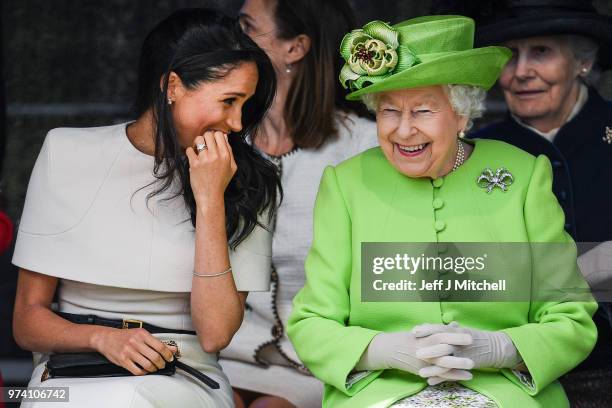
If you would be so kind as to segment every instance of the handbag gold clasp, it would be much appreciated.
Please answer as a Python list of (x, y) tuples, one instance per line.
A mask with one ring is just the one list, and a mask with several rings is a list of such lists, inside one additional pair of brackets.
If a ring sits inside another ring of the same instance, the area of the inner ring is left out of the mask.
[(133, 328), (135, 327), (130, 327), (130, 323), (131, 324), (139, 325), (135, 328), (142, 328), (143, 326), (143, 322), (138, 320), (130, 319), (123, 319), (123, 321), (122, 328), (125, 329)]

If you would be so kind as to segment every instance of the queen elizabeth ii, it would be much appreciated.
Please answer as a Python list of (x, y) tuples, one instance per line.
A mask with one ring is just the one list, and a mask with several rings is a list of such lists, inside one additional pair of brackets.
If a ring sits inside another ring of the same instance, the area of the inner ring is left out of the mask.
[[(563, 407), (569, 405), (557, 378), (586, 358), (596, 341), (596, 331), (591, 317), (596, 308), (595, 302), (562, 300), (507, 302), (452, 302), (441, 299), (424, 302), (363, 302), (361, 271), (362, 243), (367, 242), (532, 242), (573, 244), (563, 229), (564, 215), (551, 190), (551, 165), (545, 156), (536, 157), (502, 142), (489, 140), (464, 141), (461, 137), (484, 109), (485, 91), (492, 86), (511, 54), (503, 47), (473, 48), (473, 20), (459, 16), (434, 16), (411, 19), (393, 26), (374, 21), (344, 37), (340, 50), (347, 63), (339, 78), (350, 91), (349, 99), (360, 99), (376, 114), (379, 145), (335, 167), (328, 167), (323, 175), (314, 214), (314, 239), (305, 265), (307, 284), (296, 296), (287, 331), (302, 361), (325, 385), (323, 407), (417, 407), (427, 401), (428, 406), (495, 407)], [(552, 272), (533, 267), (531, 274)]]

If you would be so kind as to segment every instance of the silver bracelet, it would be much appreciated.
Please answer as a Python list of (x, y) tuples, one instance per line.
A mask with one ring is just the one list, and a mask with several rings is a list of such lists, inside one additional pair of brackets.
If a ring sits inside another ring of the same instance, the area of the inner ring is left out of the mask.
[(224, 275), (232, 271), (232, 267), (230, 265), (230, 267), (222, 272), (213, 274), (200, 274), (194, 271), (193, 274), (194, 276), (201, 277), (216, 277)]

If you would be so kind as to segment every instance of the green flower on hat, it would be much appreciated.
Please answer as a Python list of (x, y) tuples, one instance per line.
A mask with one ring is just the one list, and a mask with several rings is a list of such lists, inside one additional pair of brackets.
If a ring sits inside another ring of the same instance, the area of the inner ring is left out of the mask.
[[(389, 76), (397, 66), (400, 58), (398, 54), (399, 40), (399, 33), (389, 25), (381, 21), (373, 21), (368, 23), (361, 29), (354, 30), (344, 36), (340, 46), (340, 53), (346, 62), (340, 73), (340, 80), (344, 88), (358, 89), (381, 80)], [(407, 64), (402, 64), (403, 68), (413, 65), (417, 60), (416, 56), (408, 51), (405, 57)]]
[(438, 85), (455, 84), (477, 86), (487, 90), (494, 84), (507, 61), (511, 58), (511, 51), (503, 47), (491, 47), (474, 48), (474, 21), (466, 16), (442, 15), (418, 17), (392, 25), (379, 21), (374, 21), (367, 24), (361, 29), (351, 31), (344, 37), (340, 46), (340, 53), (346, 62), (340, 72), (339, 79), (343, 87), (351, 92), (345, 97), (349, 100), (360, 100), (366, 94)]

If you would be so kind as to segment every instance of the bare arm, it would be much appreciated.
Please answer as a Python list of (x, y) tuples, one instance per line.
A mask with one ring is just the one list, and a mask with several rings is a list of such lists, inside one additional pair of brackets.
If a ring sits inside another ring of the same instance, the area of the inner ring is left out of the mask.
[(13, 329), (16, 342), (21, 347), (27, 350), (45, 352), (94, 351), (93, 338), (100, 333), (102, 328), (98, 326), (73, 324), (60, 317), (51, 310), (51, 305), (58, 282), (57, 278), (21, 269), (19, 273), (13, 320)]
[[(208, 149), (197, 155), (191, 147), (187, 149), (190, 166), (191, 183), (197, 205), (194, 270), (200, 274), (215, 274), (226, 270), (229, 266), (228, 242), (225, 221), (224, 191), (236, 170), (236, 166), (226, 135), (220, 132), (207, 132), (203, 138), (197, 137), (195, 143), (202, 143), (205, 139)], [(217, 277), (202, 277), (194, 276), (192, 284), (191, 303), (192, 320), (202, 346), (206, 352), (214, 353), (226, 347), (241, 324), (247, 292), (237, 292), (232, 274), (228, 273)]]
[[(193, 322), (204, 350), (210, 353), (215, 353), (226, 347), (241, 324), (243, 316), (244, 304), (248, 293), (242, 292), (237, 292), (232, 273), (216, 277), (200, 277), (194, 276), (192, 285), (191, 304)], [(196, 232), (196, 270), (209, 274), (226, 270), (229, 265), (229, 259), (226, 234), (223, 201), (220, 205), (198, 210)]]
[(50, 308), (58, 282), (57, 278), (22, 269), (19, 274), (13, 321), (13, 329), (16, 342), (21, 347), (27, 350), (45, 352), (83, 352), (98, 351), (114, 363), (124, 367), (137, 376), (165, 367), (165, 361), (171, 361), (173, 350), (169, 348), (143, 329), (133, 329), (125, 330), (106, 327), (71, 323), (54, 313)]

